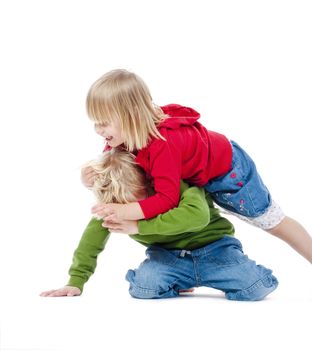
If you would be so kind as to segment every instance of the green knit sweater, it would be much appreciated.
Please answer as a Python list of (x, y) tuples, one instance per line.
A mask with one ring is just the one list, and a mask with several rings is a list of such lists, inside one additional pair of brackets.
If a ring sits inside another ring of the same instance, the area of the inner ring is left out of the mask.
[[(146, 246), (157, 245), (167, 249), (184, 249), (191, 250), (202, 247), (221, 238), (225, 235), (234, 235), (234, 227), (228, 220), (220, 216), (218, 209), (214, 207), (212, 200), (203, 188), (192, 187), (181, 181), (181, 197), (178, 207), (156, 217), (148, 220), (140, 220), (138, 224), (139, 233), (128, 236)], [(66, 285), (78, 287), (82, 291), (83, 287), (95, 270), (97, 263), (97, 255), (102, 252), (110, 235), (107, 229), (102, 227), (102, 220), (92, 218), (84, 232), (77, 248), (74, 253), (72, 265), (69, 270), (70, 279)]]

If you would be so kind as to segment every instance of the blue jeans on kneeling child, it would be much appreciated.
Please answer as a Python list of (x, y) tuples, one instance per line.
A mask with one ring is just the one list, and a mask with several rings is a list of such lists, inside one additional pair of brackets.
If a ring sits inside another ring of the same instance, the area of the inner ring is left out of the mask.
[(164, 298), (175, 297), (179, 295), (179, 290), (203, 286), (214, 288), (224, 292), (226, 298), (231, 300), (252, 301), (260, 300), (276, 289), (278, 282), (276, 278), (272, 274), (272, 270), (268, 269), (261, 265), (257, 265), (255, 261), (251, 260), (243, 253), (242, 246), (239, 240), (231, 236), (227, 236), (217, 241), (209, 244), (201, 248), (190, 251), (184, 250), (169, 250), (156, 246), (149, 247), (146, 251), (147, 258), (143, 261), (137, 269), (128, 271), (126, 277), (130, 284), (129, 292), (132, 297), (146, 299), (155, 298)]

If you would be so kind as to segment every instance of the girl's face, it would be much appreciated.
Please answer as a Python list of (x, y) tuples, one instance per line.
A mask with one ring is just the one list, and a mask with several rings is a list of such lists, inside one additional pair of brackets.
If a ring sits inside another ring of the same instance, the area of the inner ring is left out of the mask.
[(110, 147), (116, 147), (124, 143), (125, 141), (121, 134), (121, 129), (119, 124), (109, 122), (111, 123), (95, 124), (95, 126), (94, 126), (96, 133), (103, 137), (107, 143)]

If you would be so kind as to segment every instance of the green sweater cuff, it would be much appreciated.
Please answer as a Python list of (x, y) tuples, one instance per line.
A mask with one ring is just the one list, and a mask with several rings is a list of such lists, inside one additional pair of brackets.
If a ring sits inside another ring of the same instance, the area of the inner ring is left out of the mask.
[(80, 289), (81, 293), (83, 292), (83, 288), (86, 281), (84, 279), (77, 276), (71, 276), (67, 284), (65, 285), (69, 286), (76, 287)]

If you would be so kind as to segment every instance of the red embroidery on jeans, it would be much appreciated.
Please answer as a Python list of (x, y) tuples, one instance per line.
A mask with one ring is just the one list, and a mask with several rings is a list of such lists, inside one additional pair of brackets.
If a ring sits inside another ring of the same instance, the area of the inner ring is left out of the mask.
[(240, 199), (240, 211), (244, 211), (245, 207), (244, 209), (244, 205), (245, 201), (242, 199)]
[(234, 172), (230, 174), (231, 179), (232, 178), (236, 178), (236, 176), (237, 176), (235, 172)]
[(243, 182), (238, 182), (237, 185), (241, 187), (243, 186)]

